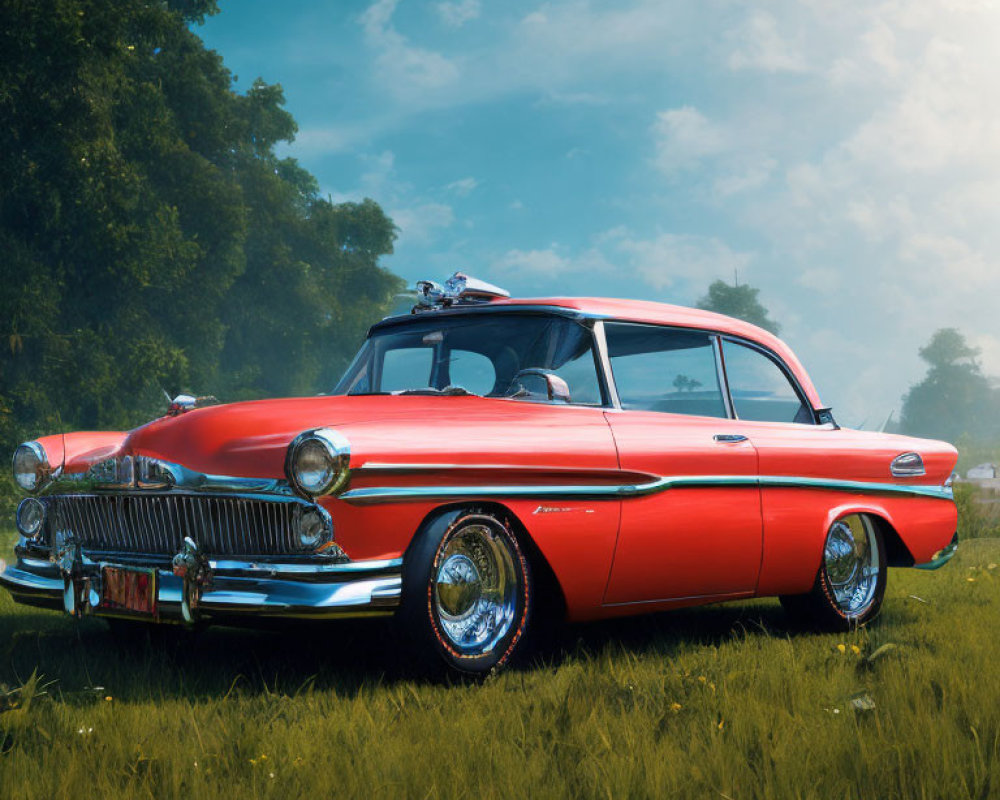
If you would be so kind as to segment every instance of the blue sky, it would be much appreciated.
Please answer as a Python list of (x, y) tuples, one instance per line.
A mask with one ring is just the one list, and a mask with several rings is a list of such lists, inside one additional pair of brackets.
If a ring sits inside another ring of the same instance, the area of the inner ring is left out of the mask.
[(392, 0), (334, 2), (229, 2), (198, 31), (246, 87), (258, 76), (281, 85), (301, 131), (286, 153), (299, 159), (336, 201), (372, 196), (401, 227), (395, 253), (385, 263), (410, 282), (463, 269), (520, 294), (611, 295), (693, 304), (716, 278), (752, 283), (823, 394), (847, 422), (877, 427), (924, 371), (916, 352), (937, 327), (958, 326), (982, 351), (986, 371), (1000, 373), (998, 190), (1000, 186), (1000, 103), (996, 99), (1000, 11), (991, 0), (805, 0), (801, 2), (598, 0)]

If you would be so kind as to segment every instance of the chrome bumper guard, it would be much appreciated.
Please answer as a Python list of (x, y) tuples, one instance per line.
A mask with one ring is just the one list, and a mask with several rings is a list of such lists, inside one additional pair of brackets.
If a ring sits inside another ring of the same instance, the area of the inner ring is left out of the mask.
[[(244, 561), (228, 559), (213, 560), (185, 547), (168, 568), (145, 566), (157, 573), (157, 612), (148, 621), (177, 622), (248, 620), (254, 618), (325, 619), (392, 614), (400, 601), (402, 559), (373, 560), (341, 563)], [(18, 603), (60, 610), (73, 615), (132, 616), (101, 607), (101, 575), (104, 567), (138, 568), (131, 558), (116, 562), (113, 557), (96, 561), (79, 552), (75, 558), (55, 562), (28, 552), (21, 544), (15, 550), (19, 560), (13, 566), (0, 560), (0, 587), (6, 588)]]

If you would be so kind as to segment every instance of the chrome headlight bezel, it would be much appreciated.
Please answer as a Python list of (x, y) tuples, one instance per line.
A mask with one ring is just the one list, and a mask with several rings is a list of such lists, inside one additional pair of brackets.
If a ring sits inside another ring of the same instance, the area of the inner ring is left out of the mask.
[[(295, 438), (289, 446), (286, 457), (285, 472), (291, 486), (302, 496), (311, 498), (338, 493), (346, 488), (350, 475), (350, 443), (342, 433), (326, 428), (305, 431)], [(302, 468), (302, 460), (307, 457), (318, 458), (325, 462), (326, 467), (322, 475), (310, 478), (307, 471)]]
[[(45, 449), (36, 441), (30, 441), (21, 444), (15, 449), (12, 459), (12, 470), (14, 481), (21, 490), (31, 494), (37, 494), (47, 485), (51, 478), (51, 469)], [(29, 464), (24, 464), (20, 469), (18, 463), (22, 457), (29, 459)], [(33, 466), (30, 465), (33, 460)]]
[(298, 506), (293, 517), (293, 529), (300, 548), (305, 551), (314, 552), (327, 545), (333, 541), (333, 526), (328, 513), (316, 504), (309, 506)]
[[(38, 539), (44, 527), (46, 515), (46, 508), (43, 502), (34, 497), (23, 498), (17, 508), (15, 518), (16, 526), (19, 533), (27, 539)], [(37, 521), (31, 522), (33, 517)]]

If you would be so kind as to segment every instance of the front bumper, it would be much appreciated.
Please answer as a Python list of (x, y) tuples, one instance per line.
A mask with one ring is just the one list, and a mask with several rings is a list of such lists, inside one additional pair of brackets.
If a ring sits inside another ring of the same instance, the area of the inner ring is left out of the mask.
[[(280, 563), (209, 559), (195, 586), (190, 577), (178, 577), (171, 568), (154, 568), (157, 574), (156, 613), (143, 618), (161, 622), (206, 622), (247, 621), (257, 618), (321, 619), (392, 614), (400, 601), (402, 559), (378, 560), (338, 563)], [(135, 567), (134, 563), (81, 558), (69, 570), (44, 558), (34, 557), (18, 546), (15, 566), (0, 561), (0, 583), (19, 603), (65, 611), (74, 615), (129, 616), (101, 607), (101, 572), (103, 567)]]

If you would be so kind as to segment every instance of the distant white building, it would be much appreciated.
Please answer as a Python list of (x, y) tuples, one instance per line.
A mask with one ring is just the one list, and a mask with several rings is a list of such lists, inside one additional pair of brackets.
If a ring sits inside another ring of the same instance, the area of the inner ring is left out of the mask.
[(990, 463), (984, 463), (969, 469), (966, 476), (968, 480), (986, 480), (993, 479), (998, 477), (998, 468), (996, 464)]

